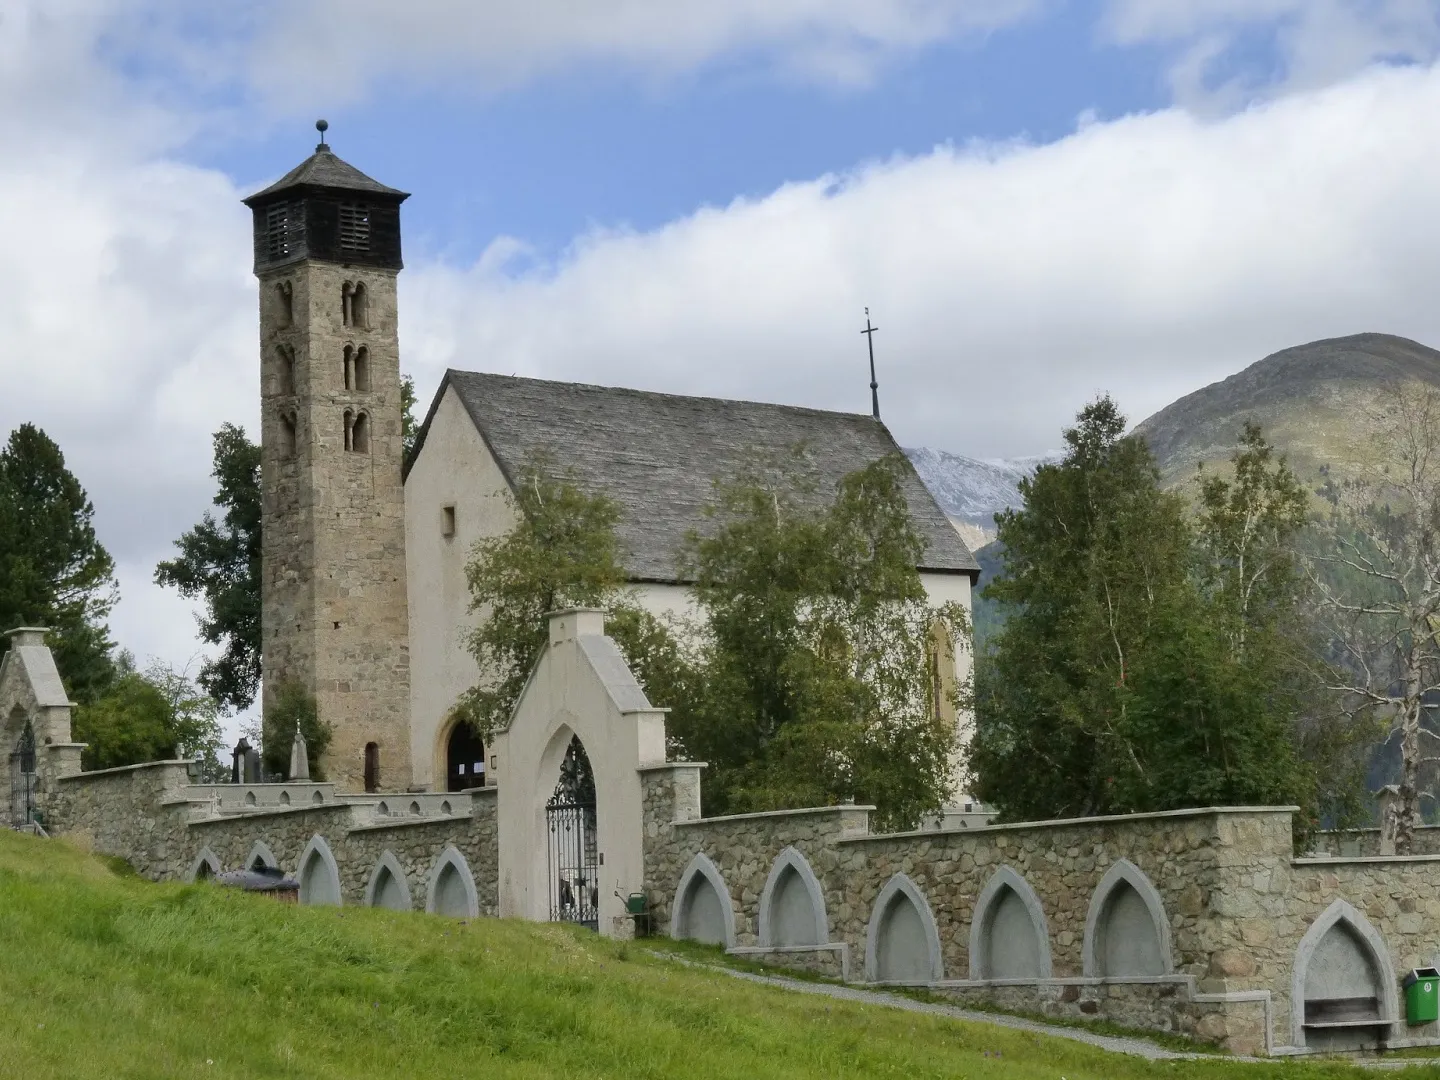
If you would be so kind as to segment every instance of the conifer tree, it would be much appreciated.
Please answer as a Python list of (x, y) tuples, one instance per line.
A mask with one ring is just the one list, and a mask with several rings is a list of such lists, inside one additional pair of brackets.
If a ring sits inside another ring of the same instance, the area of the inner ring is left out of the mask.
[(0, 453), (0, 630), (22, 625), (47, 626), (53, 631), (49, 641), (64, 683), (72, 699), (84, 704), (104, 692), (116, 675), (106, 620), (116, 600), (113, 560), (97, 538), (93, 523), (94, 508), (79, 481), (67, 468), (60, 447), (36, 426), (27, 423), (14, 430)]

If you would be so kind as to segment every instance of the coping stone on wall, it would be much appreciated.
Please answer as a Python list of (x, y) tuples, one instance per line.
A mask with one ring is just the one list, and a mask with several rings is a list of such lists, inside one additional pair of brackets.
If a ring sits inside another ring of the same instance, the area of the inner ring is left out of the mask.
[[(939, 835), (961, 834), (970, 835), (999, 832), (1082, 826), (1101, 824), (1117, 824), (1171, 818), (1240, 814), (1293, 814), (1299, 812), (1299, 806), (1260, 806), (1226, 807), (1222, 806), (1115, 815), (1052, 819), (934, 830), (916, 830), (839, 838), (838, 842), (849, 844), (881, 842), (914, 837), (933, 840)], [(721, 820), (712, 818), (698, 822)]]
[(1100, 918), (1114, 888), (1123, 881), (1133, 887), (1144, 903), (1151, 917), (1159, 943), (1164, 976), (1174, 972), (1170, 927), (1160, 895), (1148, 878), (1141, 870), (1127, 859), (1121, 858), (1113, 864), (1094, 889), (1086, 918), (1082, 948), (1082, 971), (1085, 977), (1101, 978), (1099, 959), (1095, 953), (1096, 935)]
[(683, 902), (695, 877), (700, 875), (706, 878), (719, 895), (724, 907), (723, 929), (726, 949), (732, 948), (736, 945), (734, 903), (723, 876), (711, 859), (702, 852), (695, 855), (682, 874), (672, 902), (670, 936), (677, 940), (681, 939), (685, 912)]
[(816, 921), (816, 946), (828, 943), (830, 938), (829, 923), (823, 891), (808, 862), (794, 846), (788, 846), (777, 855), (763, 888), (759, 904), (758, 935), (760, 947), (773, 947), (773, 918), (772, 911), (775, 891), (786, 869), (794, 869), (809, 896)]
[(993, 874), (979, 895), (973, 909), (969, 941), (969, 976), (972, 981), (981, 981), (985, 979), (980, 958), (988, 953), (986, 924), (990, 907), (1007, 887), (1021, 899), (1029, 915), (1033, 932), (1037, 935), (1040, 946), (1038, 959), (1040, 967), (1039, 979), (1050, 979), (1052, 975), (1052, 961), (1048, 925), (1039, 897), (1027, 880), (1010, 866), (1002, 865)]
[(877, 950), (882, 920), (896, 893), (903, 893), (917, 908), (926, 937), (931, 982), (940, 982), (944, 979), (942, 952), (935, 920), (927, 899), (911, 879), (904, 872), (894, 874), (882, 889), (875, 900), (867, 930), (865, 965), (865, 978), (867, 982), (878, 982), (878, 955)]

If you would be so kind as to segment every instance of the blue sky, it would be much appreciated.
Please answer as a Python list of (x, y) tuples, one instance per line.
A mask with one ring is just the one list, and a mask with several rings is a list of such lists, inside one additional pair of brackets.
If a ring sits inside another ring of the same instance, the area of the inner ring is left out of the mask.
[[(1056, 4), (1052, 13), (964, 39), (941, 41), (879, 66), (866, 85), (836, 85), (776, 76), (754, 58), (738, 57), (657, 81), (589, 68), (513, 89), (485, 93), (411, 88), (392, 94), (374, 88), (364, 100), (329, 109), (318, 94), (338, 154), (417, 196), (406, 207), (406, 235), (415, 254), (462, 261), (475, 259), (498, 234), (520, 235), (549, 257), (595, 223), (652, 229), (704, 205), (723, 205), (740, 196), (761, 197), (783, 184), (846, 169), (867, 160), (925, 153), (938, 144), (1022, 138), (1044, 144), (1073, 131), (1082, 112), (1107, 117), (1162, 107), (1172, 98), (1166, 79), (1168, 49), (1148, 44), (1124, 47), (1101, 40), (1091, 3)], [(186, 156), (243, 180), (278, 174), (292, 166), (314, 141), (308, 118), (266, 127), (262, 137), (188, 148)]]
[(225, 421), (255, 429), (260, 395), (247, 213), (238, 201), (309, 154), (322, 115), (341, 157), (414, 196), (405, 206), (407, 267), (401, 279), (401, 361), (426, 398), (448, 366), (867, 412), (863, 308), (875, 311), (883, 417), (901, 442), (989, 458), (1045, 452), (1086, 400), (1108, 391), (1135, 420), (1278, 349), (1319, 338), (1377, 329), (1440, 345), (1440, 65), (1440, 0), (406, 0), (253, 0), (223, 7), (182, 0), (0, 0), (0, 376), (0, 432), (34, 421), (56, 438), (96, 504), (98, 531), (120, 566), (115, 635), (136, 653), (182, 664), (197, 651), (189, 604), (150, 583), (154, 565), (210, 505), (210, 435)]

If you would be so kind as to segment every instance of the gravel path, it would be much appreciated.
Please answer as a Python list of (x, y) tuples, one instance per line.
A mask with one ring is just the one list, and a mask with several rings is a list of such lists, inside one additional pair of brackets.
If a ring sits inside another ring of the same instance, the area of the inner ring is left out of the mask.
[[(674, 954), (662, 954), (685, 965), (698, 967), (739, 979), (801, 993), (1002, 1027), (1079, 1042), (1107, 1051), (1135, 1056), (1151, 1061), (1200, 1059), (1234, 1061), (1275, 1062), (1291, 1060), (1283, 1057), (1257, 1058), (1175, 1051), (1140, 1037), (1105, 1035), (1078, 1028), (1052, 1025), (1024, 1018), (923, 1001), (891, 993), (837, 984), (805, 981), (778, 975), (765, 975), (697, 962)], [(1440, 1059), (1358, 1059), (1352, 1063), (1366, 1069), (1392, 1070), (1415, 1066), (1440, 1064)]]

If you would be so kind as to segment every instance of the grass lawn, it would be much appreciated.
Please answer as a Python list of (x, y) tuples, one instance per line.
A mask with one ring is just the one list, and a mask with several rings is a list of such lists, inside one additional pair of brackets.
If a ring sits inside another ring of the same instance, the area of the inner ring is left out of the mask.
[[(571, 928), (495, 920), (459, 921), (373, 910), (288, 907), (213, 886), (155, 885), (122, 873), (63, 844), (0, 832), (0, 1077), (53, 1078), (269, 1077), (322, 1078), (502, 1077), (729, 1078), (1015, 1078), (1122, 1080), (1133, 1077), (1269, 1079), (1364, 1076), (1339, 1063), (1240, 1063), (1221, 1059), (1151, 1064), (1061, 1040), (780, 991), (682, 965), (643, 949), (610, 943)], [(1415, 1069), (1395, 1076), (1440, 1075)]]

